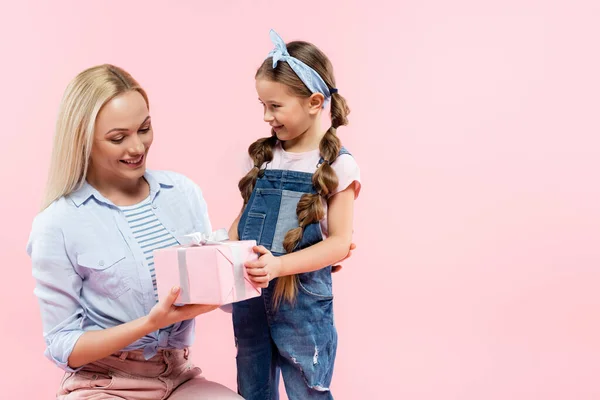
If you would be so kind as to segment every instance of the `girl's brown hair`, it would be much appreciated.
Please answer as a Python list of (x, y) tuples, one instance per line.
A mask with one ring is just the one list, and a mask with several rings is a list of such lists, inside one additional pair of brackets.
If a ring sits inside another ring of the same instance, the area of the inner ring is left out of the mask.
[[(304, 229), (308, 225), (322, 220), (325, 216), (322, 201), (338, 187), (338, 178), (331, 165), (336, 159), (341, 148), (341, 142), (335, 133), (337, 128), (348, 123), (347, 116), (350, 110), (345, 99), (337, 93), (333, 93), (331, 100), (331, 119), (332, 125), (327, 131), (321, 140), (319, 146), (321, 156), (325, 161), (321, 163), (313, 175), (312, 182), (318, 194), (304, 194), (297, 205), (298, 227), (288, 231), (284, 239), (283, 246), (287, 253), (293, 252), (302, 238)], [(273, 149), (278, 141), (273, 130), (271, 136), (259, 139), (249, 146), (248, 152), (254, 163), (254, 167), (240, 180), (238, 185), (245, 204), (249, 201), (257, 179), (260, 169), (264, 163), (273, 160)], [(325, 54), (314, 45), (303, 41), (294, 41), (287, 44), (289, 54), (308, 65), (318, 73), (330, 89), (336, 87), (332, 64)], [(292, 93), (300, 97), (307, 98), (313, 94), (286, 62), (280, 62), (273, 68), (272, 57), (265, 60), (256, 73), (255, 79), (265, 79), (286, 85)], [(297, 292), (297, 275), (279, 277), (274, 293), (274, 304), (276, 308), (282, 300), (293, 302)]]

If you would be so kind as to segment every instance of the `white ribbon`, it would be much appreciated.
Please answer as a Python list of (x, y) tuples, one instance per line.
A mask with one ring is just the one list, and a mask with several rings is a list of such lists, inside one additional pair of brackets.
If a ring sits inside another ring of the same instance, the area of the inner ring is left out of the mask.
[(195, 232), (191, 234), (185, 235), (183, 236), (189, 239), (188, 245), (195, 246), (210, 245), (214, 245), (225, 244), (221, 242), (229, 240), (228, 231), (225, 229), (219, 229), (208, 234), (201, 232)]

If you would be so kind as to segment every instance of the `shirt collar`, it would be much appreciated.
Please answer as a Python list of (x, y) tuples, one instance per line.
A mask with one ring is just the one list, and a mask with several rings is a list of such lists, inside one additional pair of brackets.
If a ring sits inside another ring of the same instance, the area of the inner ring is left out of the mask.
[[(73, 192), (68, 196), (75, 205), (75, 206), (79, 207), (87, 202), (92, 197), (101, 202), (112, 206), (116, 206), (111, 201), (107, 199), (96, 189), (86, 181), (85, 181), (81, 187)], [(150, 188), (150, 196), (152, 201), (153, 201), (158, 192), (163, 188), (172, 188), (174, 185), (172, 181), (164, 174), (156, 174), (149, 170), (146, 170), (144, 177), (149, 184)]]

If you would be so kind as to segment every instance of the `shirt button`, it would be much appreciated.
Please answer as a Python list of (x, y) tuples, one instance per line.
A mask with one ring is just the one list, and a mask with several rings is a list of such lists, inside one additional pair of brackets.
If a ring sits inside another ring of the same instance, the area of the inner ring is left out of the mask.
[(104, 266), (104, 261), (102, 260), (99, 261), (99, 266)]
[(176, 232), (176, 230), (177, 229), (173, 228), (172, 227), (171, 232)]
[(155, 204), (153, 204), (152, 207), (153, 209), (157, 209), (159, 207)]

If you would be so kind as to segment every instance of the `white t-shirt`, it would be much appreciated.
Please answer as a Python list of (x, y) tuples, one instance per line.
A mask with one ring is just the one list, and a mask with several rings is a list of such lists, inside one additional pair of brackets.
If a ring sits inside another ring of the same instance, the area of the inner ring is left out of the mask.
[[(273, 149), (273, 160), (266, 164), (266, 169), (287, 170), (310, 173), (314, 173), (321, 158), (319, 149), (300, 153), (294, 153), (285, 151), (279, 141)], [(355, 200), (358, 196), (361, 188), (360, 177), (360, 169), (353, 156), (349, 154), (344, 154), (337, 157), (332, 166), (338, 177), (338, 186), (329, 197), (334, 195), (339, 192), (344, 190), (353, 184), (355, 193)], [(324, 239), (328, 236), (327, 213), (327, 203), (323, 198), (323, 203), (325, 212), (325, 216), (321, 223), (321, 228)], [(244, 165), (244, 174), (248, 173), (254, 166), (252, 159), (248, 156)], [(265, 169), (265, 164), (260, 167)]]

